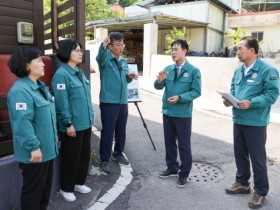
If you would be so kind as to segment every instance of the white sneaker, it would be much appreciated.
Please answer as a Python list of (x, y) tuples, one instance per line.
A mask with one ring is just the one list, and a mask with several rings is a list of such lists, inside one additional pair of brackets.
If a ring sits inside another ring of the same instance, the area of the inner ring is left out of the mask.
[(61, 190), (60, 189), (60, 194), (66, 201), (71, 202), (75, 201), (76, 199), (75, 195), (74, 194), (74, 193), (69, 192), (65, 192)]
[(91, 192), (91, 189), (85, 185), (75, 185), (74, 191), (80, 192), (81, 193), (86, 194)]

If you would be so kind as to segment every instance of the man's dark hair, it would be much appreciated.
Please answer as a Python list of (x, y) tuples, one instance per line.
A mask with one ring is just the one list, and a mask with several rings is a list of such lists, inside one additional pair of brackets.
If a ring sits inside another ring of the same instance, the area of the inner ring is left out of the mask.
[(122, 33), (118, 32), (113, 32), (109, 33), (109, 38), (111, 42), (109, 43), (113, 43), (113, 41), (123, 41), (124, 39), (124, 37)]
[(28, 76), (30, 72), (26, 69), (26, 65), (30, 63), (31, 63), (31, 61), (40, 57), (42, 55), (41, 54), (40, 50), (34, 47), (28, 46), (21, 46), (17, 48), (13, 52), (10, 59), (9, 59), (7, 64), (13, 74), (17, 75), (16, 76), (21, 78), (22, 77)]
[(189, 48), (188, 44), (186, 40), (179, 39), (174, 41), (173, 41), (171, 45), (171, 49), (173, 46), (174, 45), (180, 45), (182, 49), (186, 49), (188, 52)]
[(71, 52), (77, 48), (79, 45), (82, 50), (82, 45), (78, 41), (71, 39), (68, 39), (60, 41), (59, 46), (57, 53), (57, 58), (63, 63), (68, 63), (69, 59), (70, 61)]
[(251, 36), (246, 36), (242, 38), (241, 41), (244, 40), (248, 41), (247, 42), (245, 46), (248, 48), (253, 48), (256, 54), (258, 55), (259, 51), (259, 47), (258, 40)]

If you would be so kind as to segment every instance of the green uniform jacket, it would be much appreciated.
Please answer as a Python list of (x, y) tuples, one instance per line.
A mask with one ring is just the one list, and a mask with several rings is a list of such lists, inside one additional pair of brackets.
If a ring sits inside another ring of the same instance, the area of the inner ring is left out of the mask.
[(92, 106), (90, 88), (90, 82), (79, 67), (77, 71), (67, 64), (63, 63), (56, 72), (52, 80), (52, 88), (54, 92), (55, 98), (56, 111), (58, 119), (59, 127), (60, 131), (66, 132), (66, 127), (65, 127), (67, 123), (72, 123), (76, 131), (79, 131), (87, 129), (91, 127), (93, 123), (94, 112)]
[(99, 66), (101, 86), (100, 91), (100, 102), (102, 103), (123, 104), (127, 104), (127, 84), (133, 81), (125, 75), (128, 73), (128, 68), (127, 61), (122, 57), (119, 62), (119, 68), (114, 60), (114, 58), (109, 50), (101, 45), (98, 54), (96, 58)]
[[(187, 61), (186, 61), (179, 74), (176, 79), (174, 79), (176, 66), (175, 64), (167, 66), (164, 70), (167, 74), (166, 79), (160, 84), (157, 79), (154, 83), (154, 87), (159, 90), (165, 88), (164, 94), (162, 100), (163, 101), (162, 112), (165, 115), (172, 117), (176, 117), (187, 118), (192, 117), (193, 100), (201, 95), (201, 75), (199, 69), (192, 65)], [(174, 104), (169, 103), (167, 99), (171, 97), (176, 95), (181, 97), (181, 100)]]
[(7, 104), (13, 133), (14, 156), (16, 161), (24, 163), (30, 163), (31, 152), (40, 149), (42, 153), (42, 162), (48, 161), (55, 158), (58, 154), (57, 147), (57, 137), (56, 116), (55, 111), (54, 98), (50, 93), (47, 86), (42, 82), (38, 80), (38, 85), (26, 76), (17, 80), (12, 87), (8, 94), (8, 100)]
[(252, 69), (244, 77), (244, 68), (243, 66), (237, 69), (234, 74), (232, 81), (231, 88), (231, 94), (241, 101), (244, 100), (250, 100), (250, 108), (246, 110), (243, 110), (233, 107), (233, 122), (237, 124), (243, 125), (256, 126), (266, 126), (269, 122), (269, 120), (271, 105), (275, 103), (279, 95), (279, 74), (277, 70), (260, 59), (257, 59)]

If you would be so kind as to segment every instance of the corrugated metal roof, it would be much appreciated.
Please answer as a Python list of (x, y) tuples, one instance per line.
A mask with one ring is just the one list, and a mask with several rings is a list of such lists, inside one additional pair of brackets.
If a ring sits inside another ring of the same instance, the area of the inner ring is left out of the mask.
[(160, 12), (153, 12), (155, 13), (150, 13), (142, 15), (120, 18), (102, 20), (90, 21), (86, 23), (86, 31), (94, 31), (94, 27), (99, 28), (97, 27), (102, 27), (106, 28), (110, 31), (125, 31), (135, 29), (144, 29), (144, 24), (151, 23), (157, 23), (159, 27), (159, 29), (172, 29), (173, 27), (174, 26), (178, 28), (186, 27), (189, 28), (205, 27), (209, 24), (208, 23), (190, 20), (173, 16), (167, 15)]

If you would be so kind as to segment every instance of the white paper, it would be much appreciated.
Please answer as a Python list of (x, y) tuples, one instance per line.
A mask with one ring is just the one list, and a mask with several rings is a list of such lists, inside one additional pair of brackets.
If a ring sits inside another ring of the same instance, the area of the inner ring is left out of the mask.
[(236, 108), (240, 108), (237, 103), (239, 102), (239, 100), (235, 98), (235, 97), (228, 93), (221, 92), (216, 90), (217, 93), (219, 94), (228, 101)]
[[(139, 81), (140, 80), (133, 79), (132, 82), (128, 83), (127, 91), (128, 101), (129, 102), (141, 102), (140, 92)], [(137, 64), (128, 64), (128, 73), (133, 73), (137, 75), (138, 75), (138, 71)]]

